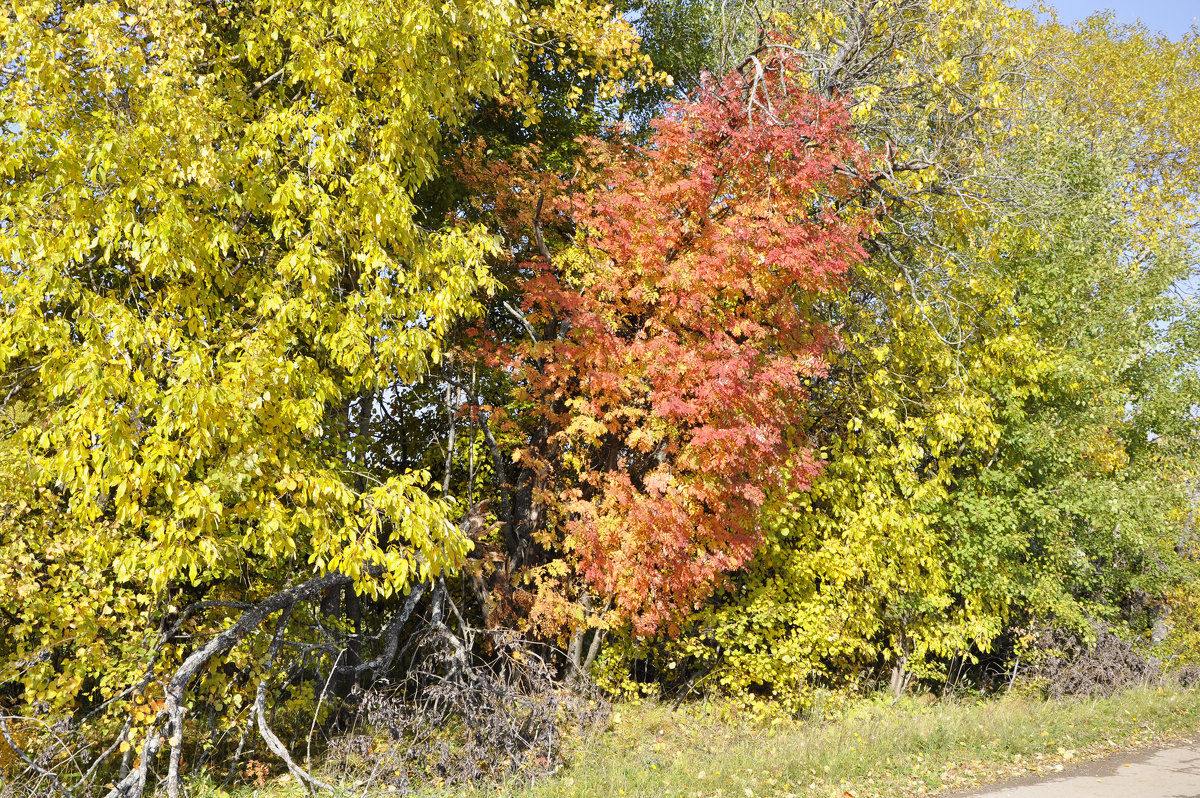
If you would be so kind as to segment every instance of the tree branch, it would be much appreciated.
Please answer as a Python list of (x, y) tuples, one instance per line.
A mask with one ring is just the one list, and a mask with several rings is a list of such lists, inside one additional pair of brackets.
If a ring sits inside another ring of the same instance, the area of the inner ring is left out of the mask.
[(166, 701), (164, 709), (159, 712), (147, 733), (138, 766), (123, 778), (106, 794), (106, 798), (141, 798), (144, 792), (150, 763), (160, 751), (165, 740), (159, 733), (163, 722), (173, 717), (181, 717), (184, 694), (189, 683), (212, 658), (229, 651), (273, 613), (297, 603), (314, 599), (329, 587), (339, 587), (353, 583), (349, 577), (335, 573), (313, 578), (299, 585), (275, 593), (244, 612), (232, 626), (217, 635), (204, 646), (187, 657), (175, 672), (166, 688)]

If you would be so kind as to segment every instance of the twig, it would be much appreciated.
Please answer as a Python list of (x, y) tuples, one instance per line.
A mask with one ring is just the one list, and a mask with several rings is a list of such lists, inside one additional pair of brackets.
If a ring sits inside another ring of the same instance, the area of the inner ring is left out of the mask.
[(75, 786), (78, 789), (88, 784), (99, 766), (116, 750), (125, 739), (132, 725), (132, 719), (128, 719), (121, 732), (109, 747), (97, 757)]
[(282, 76), (285, 70), (286, 66), (281, 68), (258, 83), (252, 88), (249, 94), (252, 97), (271, 82)]
[(527, 333), (535, 344), (539, 342), (536, 332), (532, 325), (521, 312), (512, 306), (509, 302), (505, 300), (501, 304), (516, 320), (522, 324)]
[(337, 664), (341, 657), (346, 652), (346, 648), (342, 648), (335, 659), (325, 683), (318, 697), (318, 702), (313, 714), (312, 722), (310, 728), (306, 741), (306, 751), (305, 762), (311, 767), (311, 742), (315, 729), (316, 724), (323, 702), (325, 696), (334, 677), (337, 672)]

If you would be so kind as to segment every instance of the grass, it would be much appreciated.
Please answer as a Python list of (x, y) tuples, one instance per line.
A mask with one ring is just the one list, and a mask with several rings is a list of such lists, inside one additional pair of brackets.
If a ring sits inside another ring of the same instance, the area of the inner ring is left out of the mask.
[[(835, 721), (764, 724), (726, 719), (711, 708), (674, 711), (655, 703), (617, 707), (609, 732), (572, 741), (566, 752), (567, 762), (554, 777), (532, 784), (513, 784), (455, 791), (431, 789), (429, 795), (493, 796), (499, 794), (520, 798), (570, 798), (599, 795), (620, 798), (798, 796), (884, 798), (949, 792), (1030, 773), (1053, 773), (1074, 762), (1179, 739), (1200, 731), (1200, 690), (1142, 688), (1107, 699), (1048, 702), (1011, 696), (995, 700), (907, 700), (894, 706), (885, 701), (861, 701)], [(275, 784), (252, 792), (235, 792), (236, 798), (287, 798), (302, 794), (294, 785)], [(217, 794), (193, 789), (193, 798), (212, 798)]]
[(865, 702), (837, 721), (770, 727), (721, 721), (712, 715), (696, 717), (649, 705), (623, 714), (611, 734), (578, 743), (570, 753), (573, 763), (556, 778), (512, 794), (530, 798), (600, 795), (627, 796), (788, 796), (906, 796), (961, 789), (1030, 772), (1052, 772), (1075, 760), (1146, 746), (1200, 730), (1200, 691), (1141, 689), (1106, 700), (1049, 702), (1012, 698), (991, 701), (910, 703), (894, 706)]

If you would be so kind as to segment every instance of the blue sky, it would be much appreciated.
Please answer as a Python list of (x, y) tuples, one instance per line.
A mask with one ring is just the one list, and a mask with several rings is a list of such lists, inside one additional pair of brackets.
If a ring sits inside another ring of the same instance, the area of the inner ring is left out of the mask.
[(1056, 8), (1062, 21), (1077, 21), (1087, 17), (1098, 10), (1112, 10), (1118, 19), (1129, 22), (1139, 17), (1149, 28), (1161, 31), (1175, 38), (1183, 34), (1200, 15), (1200, 0), (1047, 0), (1048, 4)]

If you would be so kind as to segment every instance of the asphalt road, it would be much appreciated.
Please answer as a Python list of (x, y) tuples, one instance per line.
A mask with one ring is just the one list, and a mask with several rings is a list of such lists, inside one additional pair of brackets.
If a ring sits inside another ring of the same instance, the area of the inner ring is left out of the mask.
[(957, 798), (976, 796), (991, 798), (1200, 798), (1200, 740), (1186, 745), (1135, 754), (1120, 755), (1082, 765), (1051, 777), (1033, 777), (959, 794)]

